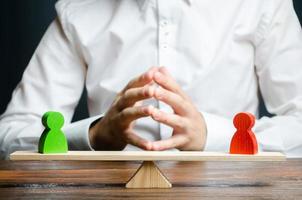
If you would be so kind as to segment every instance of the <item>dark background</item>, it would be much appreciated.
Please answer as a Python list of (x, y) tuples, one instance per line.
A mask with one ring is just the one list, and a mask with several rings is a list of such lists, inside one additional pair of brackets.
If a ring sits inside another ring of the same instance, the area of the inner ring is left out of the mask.
[[(55, 0), (1, 0), (0, 25), (0, 87), (1, 91), (0, 100), (0, 114), (4, 112), (7, 104), (10, 100), (12, 91), (20, 80), (23, 72), (40, 40), (49, 25), (56, 15), (54, 8)], [(85, 92), (77, 108), (74, 119), (75, 120), (86, 118), (87, 114), (87, 105), (85, 99)], [(301, 22), (302, 20), (302, 0), (294, 0), (295, 7)], [(262, 104), (260, 109), (262, 115), (270, 115), (266, 111), (264, 105)]]

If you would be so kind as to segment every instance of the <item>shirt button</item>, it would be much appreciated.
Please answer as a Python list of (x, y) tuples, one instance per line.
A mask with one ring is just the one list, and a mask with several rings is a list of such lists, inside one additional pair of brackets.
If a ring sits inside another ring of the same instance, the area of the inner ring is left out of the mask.
[(161, 25), (161, 27), (166, 27), (168, 25), (168, 21), (165, 20), (160, 23)]
[(161, 48), (162, 47), (164, 49), (168, 49), (168, 45), (166, 44), (162, 44)]

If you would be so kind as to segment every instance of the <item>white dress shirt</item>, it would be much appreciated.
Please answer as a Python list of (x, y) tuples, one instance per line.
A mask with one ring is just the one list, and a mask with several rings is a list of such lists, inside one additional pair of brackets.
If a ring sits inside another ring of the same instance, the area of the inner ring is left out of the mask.
[[(115, 96), (132, 78), (141, 74), (152, 66), (165, 66), (192, 100), (205, 119), (208, 132), (205, 151), (219, 151), (228, 152), (231, 138), (235, 131), (232, 121), (235, 114), (242, 111), (250, 112), (258, 116), (259, 92), (263, 95), (268, 110), (277, 116), (270, 118), (265, 117), (257, 120), (254, 129), (261, 151), (277, 151), (284, 152), (290, 157), (302, 157), (302, 31), (291, 0), (143, 0), (60, 0), (56, 6), (58, 17), (50, 26), (43, 38), (24, 73), (22, 80), (13, 92), (12, 99), (0, 120), (0, 149), (2, 158), (16, 150), (30, 150), (37, 149), (38, 140), (43, 130), (41, 117), (45, 111), (52, 110), (63, 112), (66, 121), (64, 130), (68, 140), (70, 149), (85, 150), (92, 150), (88, 138), (88, 131), (91, 124), (108, 110)], [(170, 128), (149, 118), (144, 118), (137, 121), (135, 128), (137, 134), (151, 141), (170, 137), (172, 132)], [(77, 122), (70, 122), (84, 87), (87, 87), (90, 118)], [(171, 112), (171, 108), (163, 103), (152, 99), (144, 102), (155, 106), (164, 111)], [(124, 150), (136, 149), (129, 145)]]

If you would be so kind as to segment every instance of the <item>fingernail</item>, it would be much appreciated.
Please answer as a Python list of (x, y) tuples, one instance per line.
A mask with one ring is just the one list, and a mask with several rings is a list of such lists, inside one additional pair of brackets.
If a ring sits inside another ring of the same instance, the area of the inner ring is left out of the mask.
[(145, 97), (150, 97), (154, 96), (154, 93), (156, 88), (152, 85), (147, 85), (143, 87), (143, 92)]
[(148, 114), (152, 113), (153, 107), (154, 106), (150, 105), (147, 107), (143, 108), (143, 112), (146, 114)]
[(147, 85), (146, 84), (143, 88), (143, 94), (145, 97), (149, 96), (149, 86)]
[(149, 105), (148, 108), (148, 114), (153, 112), (154, 107), (151, 105)]
[(148, 79), (152, 79), (152, 74), (149, 72), (146, 73), (144, 78), (150, 80)]
[(156, 143), (154, 143), (152, 144), (152, 148), (154, 151), (158, 151), (159, 147)]
[(162, 76), (163, 75), (159, 72), (157, 72), (154, 74), (155, 78), (160, 79)]
[(154, 93), (156, 88), (152, 85), (150, 85), (149, 88), (149, 92), (150, 96), (154, 96)]
[(150, 151), (151, 149), (152, 151), (152, 143), (151, 142), (147, 142), (145, 146), (146, 150)]
[(162, 97), (162, 90), (159, 88), (161, 87), (157, 87), (154, 93), (155, 93), (155, 97), (160, 100)]
[(153, 116), (154, 119), (157, 120), (160, 118), (160, 112), (158, 111), (154, 111), (152, 116)]

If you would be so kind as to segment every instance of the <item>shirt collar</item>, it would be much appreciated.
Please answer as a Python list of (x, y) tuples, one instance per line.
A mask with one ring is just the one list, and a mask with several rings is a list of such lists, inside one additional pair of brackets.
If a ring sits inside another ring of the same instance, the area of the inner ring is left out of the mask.
[[(138, 4), (138, 6), (139, 6), (141, 10), (145, 10), (149, 1), (150, 0), (136, 0)], [(189, 5), (193, 5), (192, 4), (194, 0), (183, 0), (186, 1)]]

